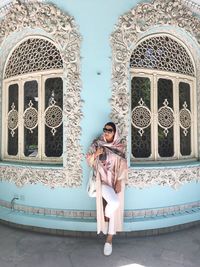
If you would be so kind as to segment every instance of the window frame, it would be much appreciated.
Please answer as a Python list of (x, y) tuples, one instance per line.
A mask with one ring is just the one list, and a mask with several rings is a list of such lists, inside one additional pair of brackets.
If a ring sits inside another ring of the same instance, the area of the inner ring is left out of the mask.
[[(45, 101), (45, 81), (49, 78), (61, 78), (63, 82), (63, 69), (57, 70), (54, 69), (50, 70), (46, 70), (20, 75), (13, 77), (8, 78), (3, 80), (2, 106), (2, 114), (5, 119), (2, 119), (2, 160), (13, 161), (25, 162), (44, 163), (50, 163), (59, 164), (63, 162), (63, 154), (59, 157), (49, 157), (45, 156), (45, 125), (44, 121)], [(25, 82), (36, 80), (38, 83), (38, 153), (37, 157), (26, 157), (24, 154), (24, 136), (23, 117), (24, 97), (23, 99), (24, 91), (24, 87)], [(8, 155), (7, 147), (8, 143), (8, 126), (7, 116), (8, 104), (8, 89), (10, 85), (17, 83), (19, 87), (19, 96), (18, 101), (19, 111), (18, 118), (19, 116), (18, 125), (18, 152), (16, 156)]]
[[(156, 162), (180, 160), (188, 160), (193, 158), (197, 158), (198, 154), (197, 147), (197, 115), (196, 92), (196, 78), (192, 76), (181, 74), (165, 71), (161, 71), (152, 69), (132, 68), (130, 71), (130, 106), (131, 108), (132, 95), (132, 91), (131, 82), (134, 77), (144, 77), (150, 79), (151, 87), (151, 149), (151, 153), (150, 157), (146, 158), (137, 158), (133, 156), (132, 151), (132, 142), (130, 139), (130, 163), (135, 162), (146, 162), (144, 161), (152, 162)], [(154, 136), (158, 137), (158, 124), (157, 101), (158, 97), (157, 92), (157, 83), (160, 78), (167, 79), (171, 80), (173, 84), (173, 106), (175, 123), (174, 124), (174, 157), (160, 157), (158, 153), (158, 138), (153, 138)], [(191, 154), (188, 156), (182, 156), (180, 150), (180, 137), (179, 114), (179, 94), (178, 94), (180, 82), (184, 82), (190, 84), (190, 92), (191, 114)], [(132, 124), (132, 120), (130, 116), (130, 135), (132, 131), (131, 129)], [(132, 111), (130, 109), (130, 114)]]

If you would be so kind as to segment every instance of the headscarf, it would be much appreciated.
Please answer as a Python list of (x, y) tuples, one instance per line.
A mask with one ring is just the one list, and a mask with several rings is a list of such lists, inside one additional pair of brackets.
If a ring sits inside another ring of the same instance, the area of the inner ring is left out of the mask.
[(99, 159), (102, 160), (100, 159), (106, 160), (106, 148), (113, 153), (123, 158), (125, 158), (125, 148), (123, 142), (124, 141), (120, 138), (118, 130), (116, 126), (116, 130), (113, 141), (111, 142), (107, 142), (103, 133), (98, 139), (94, 140), (94, 143), (95, 147), (101, 147), (105, 148), (104, 151), (104, 152), (100, 157)]
[[(119, 133), (117, 128), (116, 126), (116, 131), (112, 142), (107, 142), (103, 133), (101, 136), (94, 140), (86, 156), (89, 165), (93, 168), (94, 172), (94, 177), (96, 177), (96, 173), (98, 172), (99, 173), (101, 178), (100, 178), (103, 183), (108, 185), (112, 187), (114, 186), (116, 181), (115, 179), (120, 177), (116, 177), (115, 173), (117, 169), (115, 169), (120, 167), (120, 173), (123, 169), (127, 169), (127, 162), (125, 158), (125, 147), (123, 143), (123, 140), (120, 138)], [(99, 146), (103, 148), (103, 153), (98, 156), (95, 161), (94, 154)]]

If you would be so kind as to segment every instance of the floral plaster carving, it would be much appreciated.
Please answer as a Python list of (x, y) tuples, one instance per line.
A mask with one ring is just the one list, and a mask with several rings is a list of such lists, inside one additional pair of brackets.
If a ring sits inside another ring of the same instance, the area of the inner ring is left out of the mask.
[(75, 185), (79, 182), (76, 176), (70, 176), (67, 172), (65, 168), (38, 167), (30, 166), (29, 167), (25, 166), (24, 167), (20, 166), (5, 165), (1, 165), (0, 168), (0, 172), (1, 176), (0, 179), (1, 181), (6, 180), (13, 183), (13, 182), (18, 186), (22, 186), (26, 184), (33, 184), (40, 183), (50, 187), (53, 188), (60, 186), (61, 187), (65, 187)]
[[(0, 43), (2, 48), (3, 42), (12, 33), (20, 32), (25, 29), (31, 29), (38, 28), (47, 33), (57, 45), (59, 48), (64, 65), (63, 70), (64, 99), (63, 100), (63, 118), (64, 130), (63, 167), (59, 168), (43, 167), (31, 167), (7, 165), (2, 163), (0, 167), (0, 180), (7, 180), (14, 183), (19, 186), (26, 184), (39, 183), (52, 187), (60, 186), (65, 187), (79, 186), (81, 184), (82, 172), (81, 164), (82, 154), (82, 149), (80, 145), (80, 136), (81, 132), (80, 123), (82, 116), (81, 108), (82, 102), (80, 95), (81, 88), (80, 71), (80, 45), (81, 39), (73, 17), (65, 14), (55, 6), (51, 4), (40, 3), (36, 2), (24, 3), (20, 1), (14, 1), (6, 15), (0, 22)], [(0, 86), (2, 86), (3, 77), (2, 76)]]
[(178, 189), (177, 188), (185, 183), (191, 182), (193, 181), (200, 182), (200, 166), (195, 166), (191, 167), (184, 166), (186, 167), (172, 168), (174, 167), (158, 168), (134, 168), (134, 170), (130, 169), (129, 172), (129, 186), (131, 186), (141, 188), (148, 187), (152, 185), (169, 186), (173, 187), (174, 189)]
[[(111, 117), (113, 121), (117, 123), (121, 132), (123, 137), (126, 139), (128, 135), (130, 117), (129, 102), (130, 104), (129, 85), (129, 62), (134, 48), (141, 37), (148, 33), (153, 27), (166, 25), (178, 27), (190, 33), (200, 44), (200, 21), (197, 17), (193, 16), (191, 11), (185, 6), (181, 0), (155, 0), (151, 3), (141, 4), (119, 18), (118, 24), (111, 36), (112, 58), (112, 93), (111, 104), (112, 108)], [(161, 169), (139, 169), (129, 168), (129, 185), (132, 186), (143, 187), (152, 185), (163, 184), (176, 187), (176, 185), (195, 180), (199, 180), (199, 168), (188, 168), (184, 168), (172, 169), (174, 168), (159, 170)]]
[(195, 11), (196, 12), (198, 13), (196, 14), (200, 14), (200, 6), (198, 2), (200, 1), (198, 0), (183, 0), (183, 1), (190, 9)]

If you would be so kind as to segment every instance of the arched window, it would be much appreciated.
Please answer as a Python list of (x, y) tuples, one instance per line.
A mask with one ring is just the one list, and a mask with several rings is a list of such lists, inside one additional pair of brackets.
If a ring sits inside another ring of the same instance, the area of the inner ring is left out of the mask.
[(193, 63), (186, 49), (181, 43), (170, 36), (166, 35), (159, 35), (142, 40), (132, 53), (130, 62), (131, 84), (131, 147), (133, 160), (163, 160), (192, 158), (196, 156), (196, 131), (195, 90), (195, 72)]
[(30, 37), (29, 39), (25, 40), (14, 49), (9, 58), (6, 65), (4, 75), (3, 98), (3, 110), (4, 114), (3, 127), (3, 159), (15, 160), (36, 161), (59, 162), (62, 160), (63, 146), (63, 127), (62, 120), (63, 98), (63, 83), (62, 79), (63, 67), (62, 59), (58, 50), (52, 42), (47, 39), (43, 38)]

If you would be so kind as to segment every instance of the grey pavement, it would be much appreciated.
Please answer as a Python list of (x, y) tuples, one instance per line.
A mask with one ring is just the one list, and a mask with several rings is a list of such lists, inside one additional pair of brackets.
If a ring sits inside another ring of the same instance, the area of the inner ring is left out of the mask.
[(101, 267), (177, 267), (200, 267), (200, 226), (195, 226), (189, 229), (157, 236), (139, 237), (133, 237), (129, 238), (125, 237), (115, 238), (113, 244), (113, 254), (107, 258), (103, 254), (104, 239), (99, 237), (95, 238), (85, 238), (57, 236), (43, 234), (12, 228), (6, 225), (0, 224), (0, 267)]

